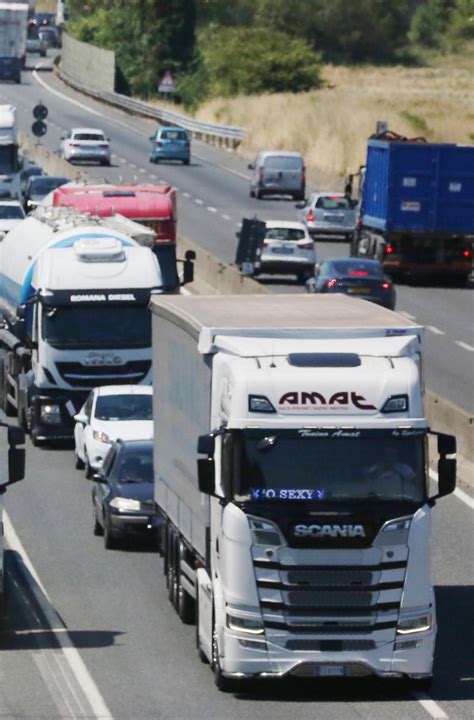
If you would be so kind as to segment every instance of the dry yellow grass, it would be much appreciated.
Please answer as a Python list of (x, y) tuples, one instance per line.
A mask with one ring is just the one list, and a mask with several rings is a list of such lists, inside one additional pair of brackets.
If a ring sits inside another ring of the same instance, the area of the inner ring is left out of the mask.
[(323, 74), (325, 85), (322, 89), (300, 94), (280, 94), (222, 99), (215, 99), (202, 106), (196, 114), (197, 119), (242, 126), (248, 130), (248, 134), (238, 151), (245, 157), (251, 158), (258, 150), (287, 148), (301, 151), (306, 160), (310, 182), (322, 186), (341, 184), (341, 178), (364, 162), (367, 137), (374, 131), (377, 119), (387, 121), (390, 129), (408, 136), (424, 135), (431, 141), (474, 143), (474, 64), (472, 56), (465, 55), (458, 57), (442, 57), (433, 62), (430, 67), (417, 68), (397, 67), (347, 67), (325, 66)]

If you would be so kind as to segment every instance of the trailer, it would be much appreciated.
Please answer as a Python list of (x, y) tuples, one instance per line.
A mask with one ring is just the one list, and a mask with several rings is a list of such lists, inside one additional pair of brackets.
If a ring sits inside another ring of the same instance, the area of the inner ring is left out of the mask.
[(26, 56), (26, 43), (29, 7), (28, 3), (0, 2), (0, 80), (11, 80), (18, 84), (21, 84), (21, 71), (25, 64)]
[(301, 677), (405, 677), (425, 684), (431, 678), (436, 627), (435, 599), (430, 576), (430, 529), (432, 509), (437, 498), (452, 492), (455, 485), (455, 438), (438, 433), (439, 465), (438, 495), (429, 495), (427, 472), (427, 437), (430, 432), (424, 413), (421, 371), (423, 328), (392, 312), (364, 301), (340, 296), (237, 296), (153, 297), (152, 312), (155, 451), (155, 499), (163, 518), (162, 547), (170, 601), (184, 622), (197, 622), (197, 652), (210, 663), (220, 690), (233, 690), (236, 682), (251, 678), (278, 679), (290, 675)]

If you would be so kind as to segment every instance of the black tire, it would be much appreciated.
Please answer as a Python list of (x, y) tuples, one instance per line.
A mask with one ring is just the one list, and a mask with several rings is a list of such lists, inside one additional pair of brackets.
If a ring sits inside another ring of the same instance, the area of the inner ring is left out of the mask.
[(308, 280), (315, 275), (309, 270), (305, 270), (300, 272), (297, 274), (297, 282), (300, 284), (305, 284), (307, 280)]
[(408, 687), (412, 692), (429, 693), (432, 687), (433, 678), (431, 676), (427, 678), (415, 679), (408, 679)]
[(105, 549), (110, 550), (116, 549), (118, 546), (118, 541), (116, 537), (112, 534), (106, 522), (104, 522), (103, 534), (104, 540), (104, 545)]
[(183, 165), (188, 166), (189, 166), (190, 162), (190, 159), (185, 159), (187, 160), (183, 160)]
[(249, 194), (250, 198), (255, 198), (255, 191), (252, 189), (250, 189)]
[(221, 669), (218, 651), (217, 633), (214, 625), (213, 629), (212, 644), (212, 668), (214, 675), (214, 683), (221, 692), (229, 693), (236, 692), (239, 687), (239, 681), (224, 676)]
[(100, 162), (101, 166), (105, 166), (110, 167), (111, 165), (111, 161), (105, 160)]
[(255, 199), (259, 200), (262, 199), (263, 199), (263, 192), (259, 190), (256, 190), (255, 193)]
[(96, 511), (94, 511), (94, 521), (93, 532), (94, 536), (103, 536), (104, 534), (104, 530), (103, 528), (98, 521)]
[(84, 464), (83, 460), (79, 457), (76, 451), (74, 451), (74, 464), (76, 469), (80, 470), (84, 469)]
[(84, 465), (85, 473), (85, 477), (88, 481), (89, 480), (91, 479), (94, 472), (89, 462), (87, 454), (84, 456), (86, 457), (86, 461)]

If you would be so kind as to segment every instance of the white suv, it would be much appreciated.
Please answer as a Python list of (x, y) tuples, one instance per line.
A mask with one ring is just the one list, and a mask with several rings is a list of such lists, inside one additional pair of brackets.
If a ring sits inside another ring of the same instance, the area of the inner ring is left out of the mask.
[(314, 275), (314, 268), (316, 261), (315, 245), (306, 228), (302, 223), (293, 221), (266, 221), (266, 231), (260, 258), (255, 267), (254, 275), (264, 274), (296, 274), (299, 283), (303, 283)]
[(98, 470), (110, 447), (111, 443), (119, 438), (123, 440), (153, 439), (152, 401), (152, 386), (132, 385), (111, 385), (93, 388), (81, 410), (74, 417), (76, 422), (74, 431), (75, 445), (75, 465), (77, 469), (85, 468), (86, 476), (90, 480), (94, 471)]

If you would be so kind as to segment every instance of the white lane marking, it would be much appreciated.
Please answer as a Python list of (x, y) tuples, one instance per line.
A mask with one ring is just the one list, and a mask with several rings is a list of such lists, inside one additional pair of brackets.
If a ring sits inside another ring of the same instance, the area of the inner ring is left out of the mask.
[(203, 200), (199, 198), (195, 198), (194, 200), (196, 204), (201, 206), (204, 205), (204, 201)]
[(216, 213), (217, 211), (217, 209), (216, 208), (211, 206), (207, 206), (207, 210), (212, 213)]
[(100, 692), (82, 659), (61, 619), (54, 609), (51, 601), (27, 553), (15, 531), (8, 514), (5, 510), (3, 516), (5, 538), (9, 547), (20, 555), (25, 566), (35, 582), (36, 586), (31, 585), (30, 587), (41, 610), (55, 637), (57, 644), (61, 649), (69, 666), (88, 702), (96, 718), (112, 720), (113, 716), (109, 710)]
[(400, 315), (401, 315), (413, 321), (416, 320), (416, 316), (413, 315), (406, 311), (398, 311)]
[(158, 179), (156, 174), (150, 174), (150, 176), (149, 177), (154, 180), (157, 180)]
[(166, 180), (162, 179), (159, 179), (159, 184), (164, 185), (168, 184)]
[(135, 169), (137, 168), (137, 165), (133, 163), (129, 163), (129, 167)]
[(455, 345), (456, 344), (463, 349), (468, 351), (470, 352), (474, 352), (474, 347), (462, 341), (455, 341)]
[(445, 335), (445, 332), (434, 326), (429, 325), (425, 325), (426, 329), (432, 333), (438, 335)]
[(231, 217), (230, 216), (226, 214), (222, 214), (222, 218), (228, 221), (231, 221)]
[(139, 171), (142, 174), (146, 174), (147, 172), (148, 171), (142, 168), (140, 168)]
[[(474, 498), (473, 498), (465, 492), (459, 488), (454, 489), (454, 494), (459, 499), (471, 509), (474, 510)], [(430, 468), (429, 471), (429, 475), (432, 480), (437, 483), (438, 481), (438, 474), (434, 470)]]
[(430, 716), (436, 720), (448, 720), (448, 716), (436, 702), (423, 693), (415, 693), (414, 696), (423, 708), (428, 712)]
[[(33, 72), (34, 79), (44, 88), (49, 92), (64, 100), (73, 104), (92, 114), (103, 118), (121, 127), (133, 132), (137, 133), (136, 129), (124, 122), (122, 122), (109, 115), (105, 115), (70, 97), (50, 87), (37, 73), (37, 68), (42, 67), (43, 63), (39, 62), (36, 66)], [(251, 176), (245, 174), (220, 164), (211, 162), (208, 159), (193, 152), (193, 156), (197, 158), (202, 162), (208, 165), (217, 167), (229, 173), (247, 181), (251, 180)], [(149, 139), (148, 133), (138, 131), (138, 134), (144, 138)]]
[(185, 198), (190, 198), (191, 196), (189, 192), (183, 192), (182, 195)]

